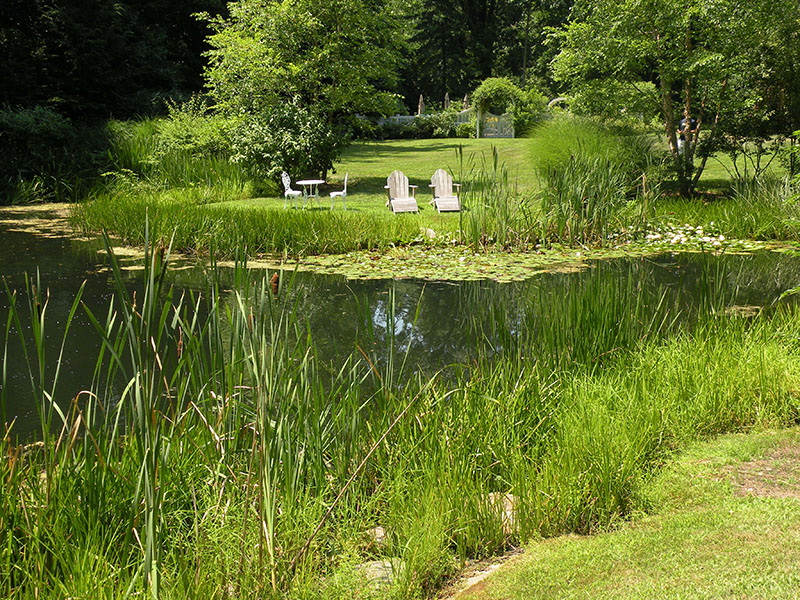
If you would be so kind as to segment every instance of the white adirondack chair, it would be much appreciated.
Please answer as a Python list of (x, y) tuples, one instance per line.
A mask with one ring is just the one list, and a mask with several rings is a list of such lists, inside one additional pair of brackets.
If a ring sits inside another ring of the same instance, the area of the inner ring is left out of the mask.
[[(451, 175), (443, 169), (438, 169), (431, 178), (431, 183), (428, 187), (432, 188), (433, 198), (430, 203), (434, 205), (439, 213), (447, 211), (460, 211), (460, 190), (461, 184), (457, 183), (453, 183)], [(456, 186), (456, 194), (453, 193), (453, 186)]]
[(344, 188), (342, 191), (338, 191), (330, 192), (331, 204), (331, 211), (334, 207), (334, 202), (335, 198), (340, 197), (342, 200), (344, 210), (346, 211), (346, 203), (347, 189), (348, 173), (346, 173), (344, 180)]
[[(408, 179), (400, 170), (394, 170), (387, 179), (387, 185), (385, 186), (388, 196), (387, 206), (396, 214), (402, 212), (420, 212), (415, 197), (416, 190), (418, 186), (409, 185)], [(409, 189), (412, 191), (409, 196)]]
[(283, 171), (281, 175), (282, 182), (285, 190), (284, 195), (284, 209), (288, 208), (287, 207), (287, 201), (289, 197), (292, 197), (294, 202), (294, 208), (297, 209), (297, 198), (302, 195), (302, 191), (296, 190), (291, 189), (291, 181), (290, 177), (287, 172)]

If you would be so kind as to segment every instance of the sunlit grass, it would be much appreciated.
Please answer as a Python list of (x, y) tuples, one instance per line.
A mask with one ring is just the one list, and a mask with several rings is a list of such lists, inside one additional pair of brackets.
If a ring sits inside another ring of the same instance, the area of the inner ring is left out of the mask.
[[(714, 441), (696, 444), (642, 490), (653, 503), (650, 516), (640, 516), (634, 522), (591, 537), (571, 536), (529, 544), (524, 554), (502, 568), (478, 588), (459, 597), (465, 600), (516, 600), (540, 598), (611, 597), (620, 599), (742, 597), (794, 598), (800, 581), (795, 566), (800, 558), (800, 505), (794, 498), (735, 496), (737, 473), (746, 474), (749, 460), (773, 470), (782, 484), (797, 489), (798, 480), (791, 480), (791, 468), (786, 469), (786, 461), (774, 461), (775, 452), (795, 453), (800, 441), (797, 428), (782, 432), (763, 432), (727, 436)], [(772, 472), (762, 473), (768, 481)]]

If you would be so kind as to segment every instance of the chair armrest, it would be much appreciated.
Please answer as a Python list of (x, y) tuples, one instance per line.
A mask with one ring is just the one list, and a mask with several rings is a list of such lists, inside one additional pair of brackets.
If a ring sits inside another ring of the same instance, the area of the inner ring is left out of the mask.
[(458, 183), (453, 183), (452, 185), (457, 187), (460, 188), (462, 184)]
[(415, 198), (415, 193), (418, 186), (414, 185), (409, 185), (412, 191), (412, 198)]

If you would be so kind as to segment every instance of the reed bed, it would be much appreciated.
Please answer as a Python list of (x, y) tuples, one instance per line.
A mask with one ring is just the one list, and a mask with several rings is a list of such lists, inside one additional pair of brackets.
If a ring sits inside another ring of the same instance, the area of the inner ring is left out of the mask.
[[(618, 282), (590, 281), (570, 296), (531, 294), (513, 320), (498, 321), (493, 331), (474, 321), (464, 335), (493, 341), (493, 350), (443, 374), (407, 373), (408, 348), (381, 365), (359, 346), (340, 364), (322, 364), (291, 294), (237, 269), (233, 293), (227, 301), (212, 281), (204, 293), (177, 296), (166, 284), (170, 248), (153, 244), (146, 229), (147, 264), (143, 281), (131, 292), (114, 260), (116, 294), (106, 313), (89, 315), (103, 344), (92, 383), (74, 400), (58, 395), (59, 357), (44, 356), (42, 340), (48, 335), (48, 297), (41, 281), (22, 291), (6, 290), (12, 307), (4, 331), (4, 353), (28, 349), (32, 397), (42, 419), (38, 441), (19, 444), (12, 427), (3, 434), (0, 467), (0, 590), (5, 597), (37, 598), (149, 596), (155, 598), (427, 597), (467, 557), (485, 556), (535, 536), (595, 531), (639, 508), (638, 484), (686, 440), (733, 430), (798, 422), (800, 355), (798, 311), (787, 304), (755, 319), (722, 317), (725, 287), (714, 280), (714, 267), (702, 270), (708, 301), (691, 319), (679, 319), (680, 304), (667, 302), (659, 289), (646, 293)], [(370, 588), (360, 563), (378, 559), (395, 562), (395, 582), (390, 588)], [(387, 533), (380, 543), (368, 531), (378, 525)], [(291, 274), (283, 273), (278, 287), (291, 286)], [(501, 315), (500, 296), (488, 308)], [(77, 297), (68, 319), (82, 308)]]
[(788, 178), (766, 176), (761, 179), (734, 184), (728, 197), (708, 200), (691, 200), (665, 199), (660, 202), (657, 211), (662, 219), (701, 225), (708, 231), (719, 231), (730, 237), (742, 239), (796, 241), (800, 238), (800, 207), (797, 200), (800, 188)]

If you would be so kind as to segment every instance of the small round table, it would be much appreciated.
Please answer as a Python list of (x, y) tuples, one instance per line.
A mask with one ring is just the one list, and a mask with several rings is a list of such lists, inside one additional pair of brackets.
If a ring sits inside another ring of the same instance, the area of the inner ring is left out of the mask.
[(305, 180), (300, 180), (296, 181), (297, 184), (303, 186), (303, 209), (305, 209), (306, 199), (311, 198), (317, 199), (318, 207), (320, 207), (318, 192), (318, 186), (325, 183), (325, 180), (313, 179), (309, 179)]

